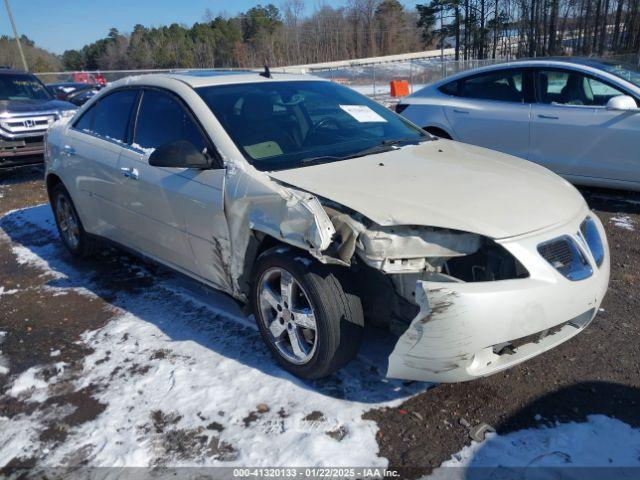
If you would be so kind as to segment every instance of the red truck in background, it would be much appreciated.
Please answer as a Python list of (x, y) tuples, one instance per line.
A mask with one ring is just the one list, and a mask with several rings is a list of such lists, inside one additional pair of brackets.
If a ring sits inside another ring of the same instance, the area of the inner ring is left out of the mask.
[(102, 87), (106, 86), (107, 82), (103, 74), (99, 73), (77, 72), (72, 74), (73, 82), (81, 83), (94, 84), (99, 85)]

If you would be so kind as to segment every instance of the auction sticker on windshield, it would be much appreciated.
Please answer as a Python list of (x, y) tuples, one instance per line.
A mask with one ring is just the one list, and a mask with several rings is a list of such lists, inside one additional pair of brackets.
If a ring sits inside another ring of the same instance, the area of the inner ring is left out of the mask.
[(363, 123), (368, 122), (386, 122), (388, 121), (378, 114), (369, 107), (364, 105), (339, 105), (341, 109), (347, 113), (359, 122)]

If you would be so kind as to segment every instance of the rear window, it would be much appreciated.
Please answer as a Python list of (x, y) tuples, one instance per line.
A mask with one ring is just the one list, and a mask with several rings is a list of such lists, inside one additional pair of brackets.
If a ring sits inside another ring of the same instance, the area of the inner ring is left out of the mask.
[(439, 87), (439, 90), (443, 93), (447, 95), (457, 96), (458, 94), (458, 83), (457, 81), (453, 81)]
[(438, 89), (443, 93), (449, 95), (473, 99), (521, 103), (524, 99), (523, 92), (523, 74), (521, 70), (502, 70), (504, 71), (493, 72), (472, 76), (448, 83)]

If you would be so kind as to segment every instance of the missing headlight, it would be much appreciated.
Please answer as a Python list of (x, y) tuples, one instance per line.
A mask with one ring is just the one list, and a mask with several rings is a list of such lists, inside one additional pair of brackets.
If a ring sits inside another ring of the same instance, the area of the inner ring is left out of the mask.
[(510, 253), (503, 247), (488, 240), (487, 239), (477, 252), (469, 255), (447, 259), (443, 267), (444, 272), (453, 277), (466, 282), (479, 282), (526, 278), (529, 274), (525, 267)]

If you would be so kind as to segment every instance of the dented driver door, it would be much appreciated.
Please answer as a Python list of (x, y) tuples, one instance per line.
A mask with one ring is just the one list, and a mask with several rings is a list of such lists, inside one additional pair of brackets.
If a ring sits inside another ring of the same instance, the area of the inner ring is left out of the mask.
[(154, 167), (148, 164), (148, 154), (128, 149), (120, 156), (120, 167), (129, 175), (125, 180), (125, 201), (127, 205), (126, 229), (134, 233), (137, 249), (147, 253), (173, 267), (202, 278), (221, 288), (228, 288), (223, 252), (228, 252), (228, 231), (223, 209), (224, 169), (208, 170)]
[(213, 161), (211, 169), (160, 167), (149, 165), (149, 157), (153, 150), (161, 145), (180, 140), (189, 141), (197, 149), (204, 152), (210, 151), (211, 145), (190, 112), (176, 96), (161, 90), (145, 89), (139, 107), (132, 142), (120, 155), (119, 168), (125, 178), (124, 200), (126, 204), (126, 229), (134, 233), (136, 248), (179, 270), (204, 280), (224, 290), (230, 289), (224, 261), (229, 251), (229, 234), (223, 206), (225, 177), (226, 170)]
[(190, 170), (193, 176), (185, 203), (185, 229), (187, 241), (192, 251), (197, 274), (219, 288), (228, 292), (232, 291), (230, 274), (228, 270), (230, 251), (229, 231), (224, 209), (224, 193), (226, 173), (226, 169), (222, 168), (202, 171)]

